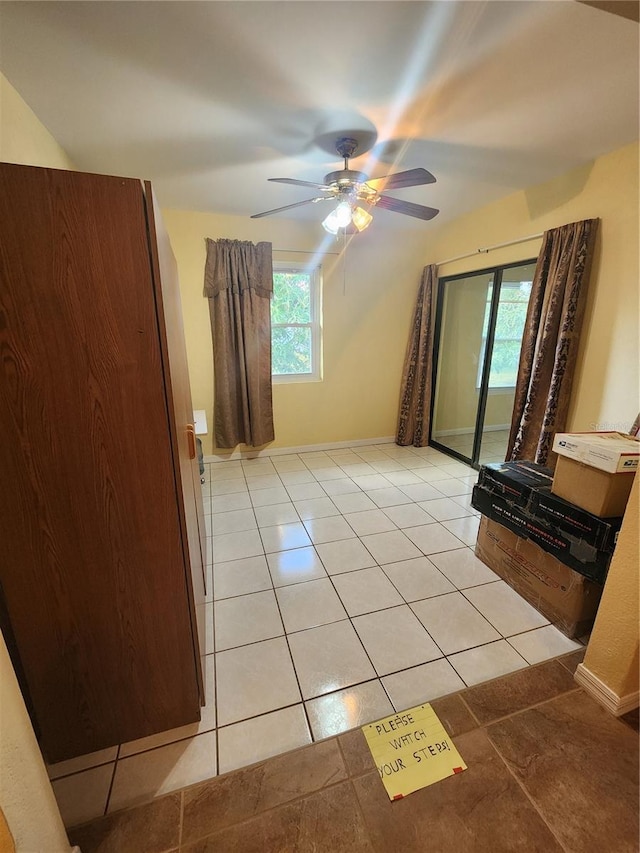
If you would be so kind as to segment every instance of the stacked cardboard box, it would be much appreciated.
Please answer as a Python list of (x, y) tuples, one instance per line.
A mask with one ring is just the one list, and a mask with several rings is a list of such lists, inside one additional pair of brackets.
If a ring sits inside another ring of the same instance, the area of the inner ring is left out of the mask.
[(552, 488), (552, 492), (600, 517), (615, 517), (623, 515), (640, 459), (640, 441), (637, 437), (616, 432), (596, 433), (560, 433), (555, 435), (553, 449), (558, 454), (558, 458)]
[(479, 480), (473, 491), (472, 504), (481, 513), (522, 537), (531, 541), (569, 567), (592, 580), (602, 582), (606, 575), (622, 518), (602, 519), (572, 504), (551, 492), (553, 472), (534, 463), (526, 462), (510, 462), (483, 466), (480, 471)]
[(593, 621), (622, 518), (601, 519), (552, 493), (553, 472), (535, 463), (520, 461), (482, 466), (471, 504), (484, 515), (476, 547), (476, 554), (564, 632), (571, 636), (579, 636)]
[(494, 521), (483, 516), (480, 527), (476, 547), (476, 555), (545, 616), (560, 630), (570, 638), (581, 637), (589, 631), (594, 621), (602, 590), (601, 585), (589, 580), (571, 569), (530, 541), (521, 537)]

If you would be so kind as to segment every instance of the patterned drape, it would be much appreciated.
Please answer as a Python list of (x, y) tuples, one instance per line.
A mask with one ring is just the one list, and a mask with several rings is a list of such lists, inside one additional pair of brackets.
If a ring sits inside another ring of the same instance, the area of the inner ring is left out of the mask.
[(555, 433), (565, 429), (579, 339), (587, 293), (590, 268), (599, 220), (594, 219), (573, 223), (545, 232), (535, 271), (522, 344), (507, 458), (511, 460), (524, 459), (552, 466), (555, 460), (548, 458)]
[(220, 448), (232, 448), (242, 443), (256, 448), (274, 439), (272, 404), (270, 300), (273, 288), (272, 243), (262, 242), (255, 245), (249, 242), (222, 239), (217, 241), (206, 239), (207, 251), (204, 292), (209, 302), (214, 354), (214, 413), (215, 445)]
[(435, 300), (437, 289), (437, 265), (431, 265), (424, 268), (413, 318), (409, 340), (406, 352), (401, 387), (400, 406), (396, 437), (396, 444), (404, 446), (412, 444), (418, 448), (428, 445), (429, 434), (432, 376), (432, 363), (434, 338)]

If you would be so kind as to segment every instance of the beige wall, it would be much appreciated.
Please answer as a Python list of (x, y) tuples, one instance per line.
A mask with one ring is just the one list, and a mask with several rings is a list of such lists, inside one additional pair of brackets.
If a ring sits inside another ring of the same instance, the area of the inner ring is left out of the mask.
[(598, 613), (584, 661), (584, 667), (599, 679), (620, 698), (636, 694), (639, 689), (639, 590), (640, 586), (639, 567), (640, 541), (639, 531), (640, 519), (640, 475), (636, 475), (634, 484), (616, 548), (609, 571)]
[[(70, 848), (45, 767), (15, 676), (3, 638), (0, 639), (0, 803), (19, 853), (34, 853), (39, 850), (51, 853), (66, 853)], [(0, 74), (0, 161), (69, 169), (72, 162), (5, 78)]]
[(0, 806), (3, 811), (18, 853), (68, 853), (70, 848), (54, 795), (36, 739), (21, 695), (4, 641), (0, 635)]
[[(401, 374), (411, 319), (423, 264), (425, 233), (420, 227), (407, 233), (376, 229), (374, 223), (368, 231), (357, 236), (349, 245), (345, 256), (326, 255), (321, 259), (323, 275), (323, 381), (273, 385), (276, 448), (391, 436), (395, 434)], [(213, 370), (211, 333), (207, 303), (202, 291), (205, 260), (205, 237), (272, 241), (274, 249), (307, 250), (309, 254), (273, 253), (276, 261), (313, 259), (315, 251), (324, 244), (325, 250), (337, 253), (342, 245), (327, 238), (318, 221), (302, 223), (276, 217), (262, 220), (164, 209), (163, 216), (178, 264), (194, 407), (206, 409), (210, 431), (203, 441), (205, 454), (212, 451)]]
[[(568, 425), (569, 430), (590, 430), (608, 428), (628, 429), (639, 410), (638, 307), (639, 285), (638, 144), (634, 143), (545, 184), (515, 194), (466, 215), (444, 226), (431, 236), (425, 249), (425, 262), (436, 262), (484, 247), (524, 237), (580, 219), (597, 218), (601, 220), (591, 278)], [(456, 274), (533, 257), (539, 251), (540, 239), (482, 254), (440, 267), (440, 275)]]
[(0, 72), (0, 160), (4, 162), (43, 166), (51, 168), (69, 169), (74, 167), (65, 152), (24, 101), (5, 77)]

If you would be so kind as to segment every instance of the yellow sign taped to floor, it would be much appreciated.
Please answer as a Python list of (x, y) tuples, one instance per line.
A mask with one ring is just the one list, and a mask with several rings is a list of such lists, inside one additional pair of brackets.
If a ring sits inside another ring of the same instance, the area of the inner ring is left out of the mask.
[(422, 705), (366, 725), (362, 729), (382, 780), (390, 799), (395, 800), (450, 776), (465, 771), (467, 767), (429, 703)]

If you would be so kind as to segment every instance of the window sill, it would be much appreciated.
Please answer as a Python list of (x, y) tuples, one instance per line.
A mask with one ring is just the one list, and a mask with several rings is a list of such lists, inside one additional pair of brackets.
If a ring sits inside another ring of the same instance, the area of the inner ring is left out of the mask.
[[(502, 395), (511, 394), (515, 392), (515, 385), (513, 386), (506, 386), (491, 388), (488, 389), (488, 396), (498, 396)], [(476, 391), (480, 393), (480, 386), (476, 386)]]
[(295, 384), (306, 383), (317, 383), (322, 381), (322, 377), (310, 374), (296, 374), (284, 375), (281, 374), (277, 375), (272, 375), (272, 384), (275, 385)]

